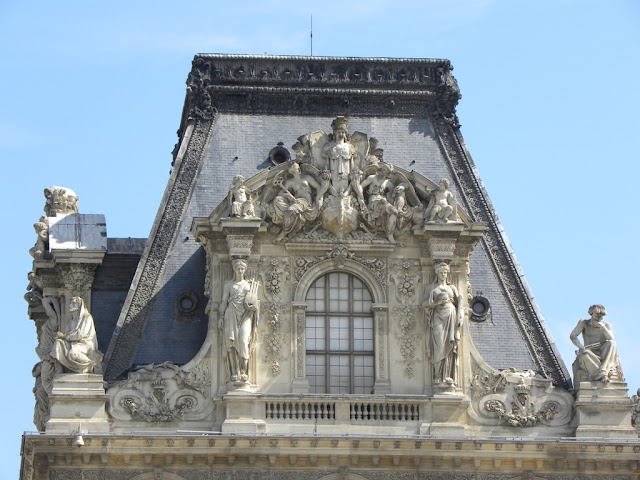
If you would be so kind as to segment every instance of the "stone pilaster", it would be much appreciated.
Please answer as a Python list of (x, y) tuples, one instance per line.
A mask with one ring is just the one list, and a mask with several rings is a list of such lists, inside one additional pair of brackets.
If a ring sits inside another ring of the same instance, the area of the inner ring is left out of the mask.
[(375, 371), (374, 394), (384, 394), (391, 393), (391, 385), (389, 377), (389, 350), (388, 346), (389, 318), (389, 304), (373, 304), (375, 336), (377, 344), (375, 351), (375, 358), (376, 366)]
[(306, 320), (306, 313), (307, 303), (292, 302), (292, 309), (293, 313), (292, 318), (292, 338), (294, 339), (293, 352), (293, 356), (294, 374), (292, 382), (292, 393), (308, 393), (309, 389), (309, 383), (306, 377), (306, 366), (305, 362), (306, 352), (306, 338), (305, 334)]

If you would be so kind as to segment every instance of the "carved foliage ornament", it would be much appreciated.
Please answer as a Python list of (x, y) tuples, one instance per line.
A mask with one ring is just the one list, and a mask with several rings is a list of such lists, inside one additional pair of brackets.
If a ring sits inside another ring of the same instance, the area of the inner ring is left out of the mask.
[(267, 332), (264, 336), (263, 347), (265, 362), (270, 365), (269, 372), (270, 376), (277, 376), (281, 373), (280, 363), (287, 359), (284, 346), (286, 342), (286, 336), (282, 331), (283, 322), (282, 317), (286, 309), (286, 305), (278, 301), (282, 299), (287, 279), (289, 275), (289, 259), (284, 257), (273, 257), (262, 260), (259, 265), (259, 275), (262, 280), (264, 294), (267, 299), (263, 304), (261, 313), (265, 320)]
[(282, 318), (286, 310), (287, 304), (266, 301), (262, 303), (261, 313), (264, 318), (267, 331), (263, 337), (261, 348), (264, 353), (264, 361), (270, 366), (269, 371), (269, 375), (273, 377), (278, 376), (281, 372), (280, 363), (286, 359), (285, 351), (286, 337), (282, 332), (283, 322)]
[(397, 327), (399, 331), (397, 338), (399, 343), (404, 375), (408, 378), (413, 378), (415, 374), (415, 367), (416, 361), (415, 357), (417, 336), (416, 329), (417, 322), (416, 319), (418, 312), (417, 307), (405, 306), (396, 306), (393, 311), (393, 315), (394, 323)]
[(391, 266), (391, 277), (396, 287), (396, 295), (399, 302), (405, 305), (415, 303), (417, 286), (420, 279), (420, 265), (418, 261), (405, 260), (395, 260)]

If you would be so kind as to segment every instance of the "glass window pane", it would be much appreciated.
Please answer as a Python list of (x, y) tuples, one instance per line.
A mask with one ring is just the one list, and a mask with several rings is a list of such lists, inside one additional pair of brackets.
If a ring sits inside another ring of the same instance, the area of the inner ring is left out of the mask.
[(325, 319), (321, 316), (306, 315), (306, 326), (305, 330), (306, 340), (306, 350), (326, 350)]
[(307, 372), (312, 393), (371, 393), (375, 376), (374, 359), (374, 338), (372, 310), (372, 297), (370, 291), (359, 278), (344, 272), (333, 272), (317, 279), (307, 293), (308, 310), (306, 314)]
[(347, 355), (332, 355), (330, 358), (330, 384), (329, 393), (350, 393), (351, 389), (350, 382), (350, 357)]
[(372, 392), (374, 376), (374, 355), (368, 356), (354, 356), (354, 393), (368, 394)]
[(326, 393), (326, 374), (325, 355), (308, 355), (306, 357), (306, 372), (310, 387), (310, 393)]
[(329, 348), (333, 351), (338, 350), (349, 351), (349, 341), (350, 337), (349, 324), (349, 317), (330, 317), (329, 323), (330, 337), (330, 344)]

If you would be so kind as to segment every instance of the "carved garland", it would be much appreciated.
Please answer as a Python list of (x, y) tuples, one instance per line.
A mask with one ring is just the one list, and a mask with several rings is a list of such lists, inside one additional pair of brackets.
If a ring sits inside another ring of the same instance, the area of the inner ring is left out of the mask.
[(566, 388), (570, 388), (570, 382), (565, 376), (561, 366), (553, 351), (539, 319), (511, 259), (507, 254), (508, 250), (475, 176), (470, 162), (459, 140), (457, 131), (447, 125), (443, 125), (435, 122), (434, 129), (444, 156), (457, 183), (457, 188), (468, 212), (478, 221), (487, 221), (489, 225), (483, 237), (483, 245), (492, 266), (500, 281), (524, 335), (536, 364), (541, 371), (552, 379), (554, 384)]
[(417, 313), (417, 308), (404, 305), (394, 307), (394, 317), (395, 323), (398, 327), (400, 333), (397, 337), (399, 344), (404, 375), (408, 378), (413, 378), (415, 374), (415, 361), (416, 343), (417, 335), (415, 331)]
[(169, 250), (176, 236), (201, 163), (204, 157), (203, 153), (213, 122), (200, 120), (196, 122), (186, 153), (181, 163), (161, 217), (154, 238), (133, 293), (128, 311), (124, 312), (124, 320), (109, 350), (105, 372), (105, 379), (112, 380), (118, 378), (130, 368), (140, 339), (153, 303), (153, 297), (168, 257)]
[(264, 361), (270, 365), (269, 371), (269, 375), (273, 377), (278, 376), (281, 372), (280, 363), (288, 358), (284, 354), (283, 342), (284, 336), (281, 332), (281, 328), (283, 324), (282, 315), (286, 310), (286, 304), (267, 301), (263, 301), (261, 309), (262, 315), (266, 316), (267, 331), (264, 337), (264, 341), (262, 348), (264, 351)]

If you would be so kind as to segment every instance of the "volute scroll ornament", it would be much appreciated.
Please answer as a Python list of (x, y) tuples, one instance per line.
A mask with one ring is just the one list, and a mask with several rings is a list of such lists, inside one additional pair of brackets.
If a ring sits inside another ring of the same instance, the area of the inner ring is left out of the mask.
[(473, 375), (471, 383), (472, 411), (474, 417), (483, 425), (502, 425), (510, 427), (527, 428), (545, 426), (560, 426), (569, 424), (573, 413), (574, 397), (565, 390), (552, 386), (551, 380), (540, 377), (533, 370), (519, 370), (515, 368), (510, 368), (503, 370), (492, 370), (489, 366), (482, 367), (476, 364), (473, 369)]
[(170, 362), (165, 362), (161, 364), (150, 364), (137, 371), (129, 373), (127, 379), (116, 383), (107, 390), (110, 400), (108, 406), (110, 415), (116, 419), (125, 420), (133, 419), (152, 423), (169, 422), (176, 419), (187, 419), (201, 417), (209, 413), (212, 407), (212, 403), (208, 401), (210, 382), (210, 375), (208, 369), (204, 369), (197, 366), (190, 371), (186, 371)]

